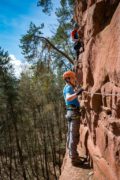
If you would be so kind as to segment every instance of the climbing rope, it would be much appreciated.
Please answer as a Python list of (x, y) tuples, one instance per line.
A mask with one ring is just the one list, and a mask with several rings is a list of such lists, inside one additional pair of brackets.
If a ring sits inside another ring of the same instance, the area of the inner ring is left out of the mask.
[[(119, 92), (118, 94), (111, 94), (107, 93), (109, 94), (99, 93), (93, 93), (93, 94), (97, 95), (101, 95), (102, 97), (102, 95), (107, 96), (116, 96), (120, 97), (120, 96)], [(86, 93), (91, 95), (92, 93), (91, 92), (87, 91), (83, 91), (85, 92), (86, 92)]]

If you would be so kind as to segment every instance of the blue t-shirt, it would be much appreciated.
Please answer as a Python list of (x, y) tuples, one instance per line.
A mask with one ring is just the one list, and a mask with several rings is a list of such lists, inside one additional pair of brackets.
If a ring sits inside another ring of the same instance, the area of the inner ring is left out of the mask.
[(66, 106), (71, 105), (75, 105), (73, 106), (79, 107), (80, 105), (77, 98), (75, 98), (75, 99), (71, 101), (67, 101), (66, 98), (66, 94), (74, 94), (75, 93), (73, 87), (70, 85), (66, 84), (63, 90), (64, 99), (65, 99)]

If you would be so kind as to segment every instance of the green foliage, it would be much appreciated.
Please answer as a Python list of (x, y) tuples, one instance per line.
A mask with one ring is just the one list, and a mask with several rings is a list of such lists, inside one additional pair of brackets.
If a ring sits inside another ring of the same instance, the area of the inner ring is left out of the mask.
[[(24, 56), (30, 61), (32, 60), (35, 62), (37, 61), (35, 60), (44, 61), (48, 60), (48, 63), (52, 62), (53, 63), (55, 67), (55, 63), (61, 67), (65, 68), (65, 69), (70, 67), (71, 66), (70, 64), (72, 61), (73, 63), (74, 56), (72, 44), (70, 39), (70, 35), (72, 28), (70, 21), (73, 15), (72, 13), (73, 9), (73, 3), (74, 2), (65, 0), (60, 2), (61, 3), (61, 7), (56, 9), (56, 15), (58, 18), (58, 23), (59, 23), (58, 27), (52, 37), (52, 38), (41, 37), (42, 33), (41, 31), (43, 27), (44, 26), (37, 27), (35, 24), (31, 23), (28, 32), (27, 30), (27, 34), (22, 37), (20, 42), (21, 44), (20, 48), (21, 47), (23, 51)], [(40, 1), (41, 5), (44, 6), (45, 6), (46, 3), (48, 3), (48, 7), (52, 2), (46, 1)], [(66, 58), (68, 59), (70, 63), (67, 62), (66, 63)]]
[(50, 12), (52, 9), (52, 4), (51, 0), (39, 0), (37, 5), (42, 7), (43, 8), (43, 12), (46, 13), (50, 13)]
[(26, 34), (26, 35), (23, 36), (20, 41), (21, 45), (19, 46), (22, 48), (24, 56), (25, 54), (25, 59), (26, 57), (28, 61), (32, 60), (35, 57), (37, 57), (38, 47), (38, 46), (40, 42), (38, 38), (36, 37), (42, 34), (41, 29), (43, 29), (44, 25), (45, 24), (41, 24), (41, 26), (37, 27), (36, 25), (31, 22), (29, 28), (29, 29)]
[[(15, 78), (12, 72), (13, 72), (13, 69), (11, 64), (10, 63), (10, 58), (8, 52), (4, 52), (4, 49), (3, 51), (1, 47), (0, 50), (0, 98), (3, 99), (4, 102), (6, 102), (6, 100), (14, 99), (15, 96), (16, 82)], [(2, 108), (3, 107), (1, 103), (1, 107), (0, 108)]]
[(10, 58), (8, 54), (8, 52), (4, 52), (4, 51), (0, 46), (0, 71), (1, 75), (3, 72), (7, 72), (9, 68), (10, 70), (12, 66), (10, 64)]
[(11, 117), (10, 119), (11, 113), (10, 109), (11, 105), (15, 103), (17, 99), (17, 82), (15, 77), (14, 77), (12, 65), (10, 63), (10, 58), (8, 52), (5, 52), (1, 47), (0, 50), (0, 139), (1, 141), (0, 150), (4, 151), (4, 146), (6, 146), (8, 142), (7, 143), (8, 137), (8, 132), (7, 134), (8, 128), (11, 128), (12, 130)]
[[(71, 37), (70, 36), (72, 29), (73, 28), (71, 24), (71, 20), (73, 16), (73, 9), (74, 1), (72, 0), (61, 0), (60, 3), (60, 7), (56, 9), (56, 15), (58, 19), (58, 28), (57, 28), (55, 33), (53, 35), (51, 39), (50, 37), (51, 42), (56, 45), (57, 48), (63, 51), (72, 59), (74, 59), (74, 55), (73, 44), (71, 41)], [(59, 54), (53, 49), (50, 54), (50, 55), (52, 58), (54, 66), (54, 68), (56, 63), (56, 67), (60, 66), (58, 67), (65, 69), (63, 70), (71, 69), (72, 67), (72, 65), (66, 61), (64, 57), (60, 54)], [(49, 6), (49, 1), (48, 4)], [(55, 2), (50, 2), (53, 3)], [(59, 58), (59, 62), (58, 60)]]
[(37, 62), (38, 61), (45, 61), (45, 63), (47, 59), (48, 63), (52, 60), (51, 58), (53, 55), (53, 61), (56, 53), (59, 55), (60, 55), (65, 59), (67, 58), (69, 62), (73, 64), (73, 62), (72, 58), (67, 55), (66, 51), (66, 47), (63, 52), (60, 46), (55, 46), (53, 42), (54, 42), (53, 39), (49, 40), (49, 39), (39, 35), (42, 33), (39, 31), (40, 27), (36, 27), (33, 23), (32, 25), (28, 31), (27, 34), (22, 37), (20, 41), (21, 43), (21, 47), (23, 51), (23, 53), (26, 59), (29, 61)]
[[(54, 43), (60, 49), (64, 50), (65, 53), (68, 54), (71, 59), (75, 59), (74, 58), (73, 44), (72, 44), (70, 35), (72, 30), (71, 19), (73, 15), (73, 5), (72, 1), (68, 1), (64, 0), (66, 1), (61, 1), (61, 5), (60, 7), (56, 9), (56, 15), (58, 19), (58, 29), (57, 27), (56, 31), (52, 37), (52, 39)], [(69, 62), (68, 64), (63, 57), (55, 53), (55, 61), (54, 61), (58, 66), (58, 62), (61, 67), (62, 64), (62, 67), (66, 70), (71, 68), (72, 67)], [(59, 62), (56, 60), (59, 59)]]
[[(67, 68), (71, 66), (70, 64), (71, 63), (73, 63), (74, 55), (72, 45), (70, 38), (70, 35), (72, 28), (70, 21), (73, 15), (72, 16), (73, 6), (73, 2), (71, 1), (66, 0), (59, 2), (61, 3), (61, 7), (56, 9), (56, 15), (58, 18), (58, 22), (59, 24), (52, 38), (41, 37), (42, 33), (41, 31), (44, 26), (42, 25), (38, 28), (35, 24), (31, 23), (29, 29), (26, 34), (21, 38), (20, 43), (21, 43), (20, 47), (22, 48), (24, 56), (29, 61), (33, 60), (32, 61), (34, 62), (39, 61), (48, 61), (49, 65), (51, 61), (55, 67), (55, 63), (61, 67), (63, 66), (63, 68)], [(47, 9), (53, 3), (50, 1), (39, 1), (39, 5)], [(69, 63), (67, 61), (66, 63), (66, 58), (68, 59), (70, 63)]]
[[(51, 11), (53, 6), (54, 1), (48, 0), (38, 0), (38, 4), (37, 5), (42, 7), (43, 8), (43, 12), (46, 13), (50, 14)], [(68, 3), (69, 6), (73, 6), (74, 2), (74, 0), (60, 0), (60, 2), (62, 6), (66, 6)]]
[(33, 67), (33, 71), (32, 76), (28, 71), (22, 73), (21, 78), (18, 83), (11, 72), (13, 67), (10, 64), (10, 59), (8, 54), (1, 49), (0, 54), (0, 103), (0, 146), (0, 155), (1, 179), (36, 179), (34, 178), (41, 179), (57, 179), (60, 174), (61, 169), (61, 164), (63, 159), (65, 147), (65, 125), (63, 99), (61, 89), (62, 76), (57, 76), (45, 62), (38, 61)]

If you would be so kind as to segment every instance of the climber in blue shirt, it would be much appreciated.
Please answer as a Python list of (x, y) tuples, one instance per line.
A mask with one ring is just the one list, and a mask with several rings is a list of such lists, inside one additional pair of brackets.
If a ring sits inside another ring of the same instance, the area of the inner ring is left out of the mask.
[(69, 150), (69, 156), (71, 159), (72, 165), (76, 166), (79, 165), (83, 164), (83, 163), (79, 157), (77, 150), (77, 145), (79, 141), (79, 137), (80, 119), (80, 105), (78, 99), (78, 95), (82, 93), (83, 91), (82, 87), (81, 89), (79, 89), (76, 93), (74, 90), (76, 81), (76, 77), (74, 72), (70, 71), (68, 71), (63, 74), (63, 79), (65, 80), (66, 84), (63, 90), (63, 93), (65, 101), (67, 112), (66, 117), (68, 121), (68, 127), (67, 142), (67, 146)]
[(78, 101), (77, 97), (74, 99), (70, 101), (69, 102), (66, 98), (67, 94), (74, 94), (75, 93), (73, 88), (72, 85), (68, 84), (66, 84), (63, 91), (65, 101), (66, 105), (66, 106), (73, 105), (74, 105), (79, 108), (80, 106), (79, 102)]

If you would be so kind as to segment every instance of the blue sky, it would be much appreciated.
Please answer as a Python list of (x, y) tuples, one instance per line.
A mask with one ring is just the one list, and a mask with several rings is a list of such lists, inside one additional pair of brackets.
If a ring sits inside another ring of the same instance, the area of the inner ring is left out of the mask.
[[(25, 34), (28, 29), (29, 25), (31, 21), (35, 23), (37, 25), (39, 25), (44, 22), (45, 26), (45, 36), (49, 36), (51, 35), (52, 25), (55, 29), (56, 26), (54, 25), (57, 24), (56, 16), (55, 15), (53, 11), (51, 15), (52, 16), (48, 16), (43, 13), (40, 7), (37, 7), (37, 0), (21, 0), (23, 1), (17, 0), (3, 0), (0, 4), (0, 45), (4, 50), (9, 52), (9, 54), (14, 55), (15, 58), (21, 60), (19, 61), (23, 61), (23, 55), (21, 54), (21, 50), (19, 47), (20, 41), (19, 41), (22, 35)], [(54, 10), (57, 6), (58, 8), (59, 0), (55, 0), (54, 2), (55, 8), (54, 6)]]

